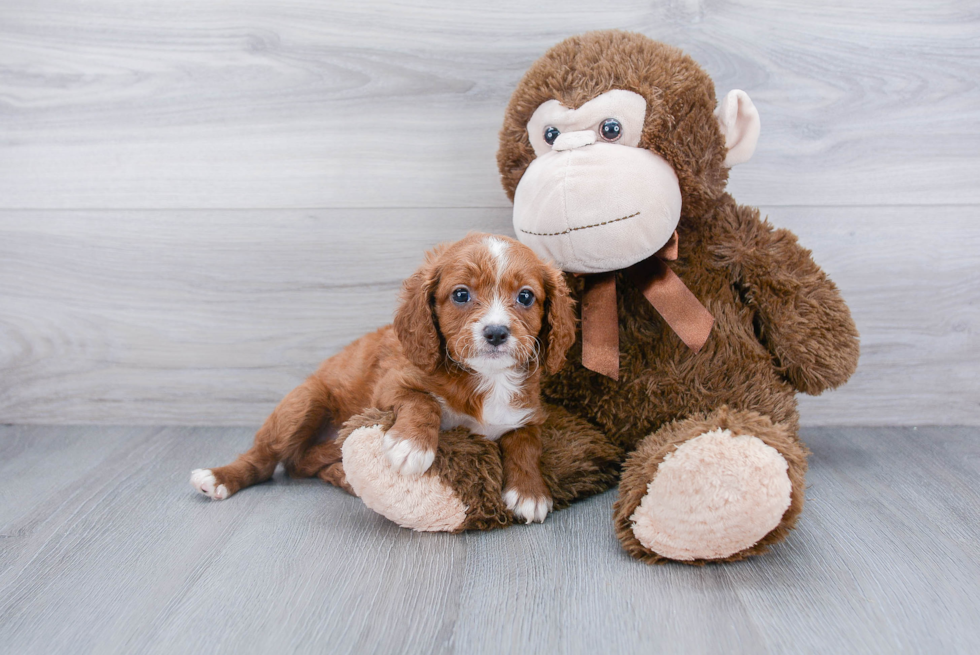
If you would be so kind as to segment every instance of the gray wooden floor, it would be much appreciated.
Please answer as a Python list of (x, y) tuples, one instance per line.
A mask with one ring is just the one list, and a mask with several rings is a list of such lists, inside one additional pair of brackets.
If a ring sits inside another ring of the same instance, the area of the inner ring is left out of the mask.
[(281, 477), (220, 504), (194, 494), (186, 481), (192, 467), (226, 462), (251, 440), (245, 428), (62, 427), (0, 426), (0, 652), (21, 653), (423, 652), (481, 653), (486, 652), (750, 652), (978, 652), (980, 579), (980, 428), (811, 428), (804, 433), (813, 453), (806, 511), (794, 536), (765, 557), (721, 567), (647, 566), (629, 559), (618, 547), (609, 523), (614, 491), (554, 515), (541, 525), (462, 535), (418, 534), (395, 527), (340, 491), (312, 480), (292, 481)]

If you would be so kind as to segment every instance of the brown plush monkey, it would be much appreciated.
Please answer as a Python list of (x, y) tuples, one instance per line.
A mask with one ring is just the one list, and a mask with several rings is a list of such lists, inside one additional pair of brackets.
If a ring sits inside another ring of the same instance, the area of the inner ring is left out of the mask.
[[(582, 328), (564, 369), (544, 381), (544, 397), (554, 406), (544, 431), (542, 465), (557, 508), (620, 483), (613, 519), (619, 540), (630, 554), (647, 562), (736, 560), (759, 553), (786, 536), (803, 508), (807, 450), (798, 437), (797, 391), (815, 395), (844, 383), (857, 367), (858, 332), (835, 286), (790, 233), (761, 220), (757, 209), (738, 205), (725, 191), (729, 167), (751, 157), (759, 132), (759, 116), (745, 92), (733, 91), (717, 102), (711, 79), (694, 61), (675, 48), (632, 33), (609, 31), (575, 36), (557, 45), (531, 66), (512, 96), (501, 133), (498, 161), (505, 189), (514, 202), (516, 236), (564, 269), (581, 305)], [(502, 475), (498, 446), (458, 431), (442, 438), (435, 463), (427, 476), (408, 478), (386, 469), (380, 443), (389, 417), (376, 413), (353, 420), (342, 435), (346, 479), (368, 506), (407, 528), (454, 531), (507, 525), (514, 521), (499, 499)]]

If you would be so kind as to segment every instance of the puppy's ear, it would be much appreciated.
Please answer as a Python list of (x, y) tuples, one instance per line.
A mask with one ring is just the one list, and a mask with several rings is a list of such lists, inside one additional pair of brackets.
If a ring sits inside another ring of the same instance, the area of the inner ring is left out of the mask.
[(406, 355), (413, 364), (426, 371), (435, 370), (442, 355), (442, 346), (435, 313), (434, 296), (439, 280), (439, 271), (437, 265), (437, 250), (426, 254), (426, 262), (410, 277), (404, 282), (400, 299), (400, 305), (394, 317), (394, 329)]
[(553, 266), (546, 266), (543, 277), (546, 294), (544, 305), (545, 316), (540, 336), (543, 351), (542, 355), (547, 371), (552, 374), (557, 373), (564, 365), (566, 353), (575, 341), (575, 318), (573, 310), (574, 301), (571, 297), (562, 272)]

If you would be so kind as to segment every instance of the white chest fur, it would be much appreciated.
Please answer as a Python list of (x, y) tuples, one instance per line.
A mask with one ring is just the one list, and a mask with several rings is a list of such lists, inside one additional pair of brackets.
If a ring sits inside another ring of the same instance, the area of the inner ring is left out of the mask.
[(481, 422), (471, 415), (454, 411), (443, 398), (437, 397), (442, 408), (441, 427), (444, 431), (459, 426), (467, 427), (474, 433), (493, 441), (498, 440), (503, 434), (523, 426), (533, 413), (533, 409), (516, 406), (515, 402), (523, 380), (520, 374), (510, 369), (506, 369), (478, 375), (481, 381), (477, 391), (484, 394)]

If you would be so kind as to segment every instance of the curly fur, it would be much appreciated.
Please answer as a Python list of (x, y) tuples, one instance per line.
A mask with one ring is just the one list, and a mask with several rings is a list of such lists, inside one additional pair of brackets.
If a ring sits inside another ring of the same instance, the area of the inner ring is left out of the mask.
[(445, 245), (441, 244), (426, 253), (424, 264), (403, 282), (398, 311), (393, 319), (393, 327), (406, 357), (416, 366), (425, 371), (433, 371), (439, 364), (445, 350), (439, 330), (434, 304), (434, 294), (439, 282), (438, 260), (445, 250)]
[[(192, 471), (191, 484), (202, 493), (220, 501), (251, 485), (269, 479), (280, 461), (293, 476), (316, 476), (350, 491), (352, 487), (340, 462), (344, 455), (335, 441), (316, 439), (323, 424), (335, 427), (371, 407), (395, 412), (398, 419), (384, 438), (384, 454), (400, 475), (416, 476), (429, 468), (436, 454), (440, 428), (465, 425), (491, 440), (499, 439), (504, 461), (505, 493), (517, 513), (542, 521), (551, 502), (540, 467), (541, 446), (538, 435), (545, 416), (539, 405), (541, 372), (559, 370), (575, 334), (572, 300), (560, 271), (544, 262), (528, 247), (508, 237), (474, 233), (452, 244), (444, 244), (427, 253), (425, 263), (406, 281), (393, 325), (364, 336), (321, 364), (318, 370), (282, 400), (256, 435), (253, 447), (227, 466)], [(503, 330), (503, 338), (491, 344), (486, 329)], [(457, 303), (453, 293), (465, 289), (468, 299)], [(519, 302), (520, 294), (529, 294), (529, 302)]]
[(570, 299), (570, 292), (560, 271), (548, 266), (543, 273), (546, 292), (545, 309), (545, 321), (542, 327), (539, 338), (542, 345), (542, 356), (548, 373), (558, 373), (565, 363), (567, 352), (574, 342), (576, 335), (576, 319)]

